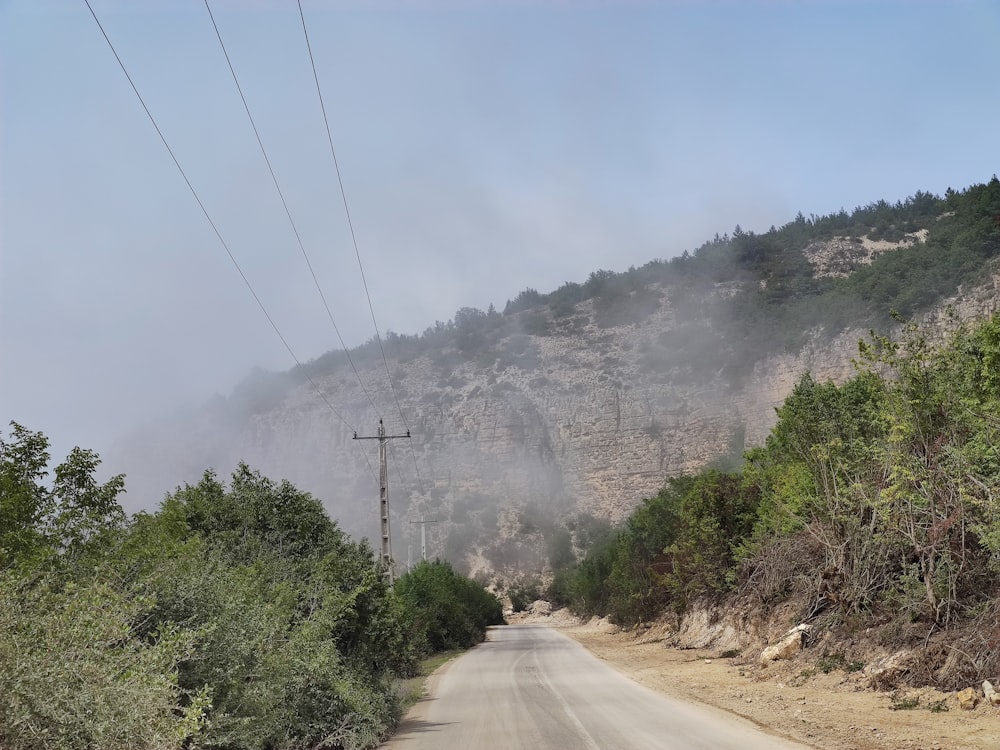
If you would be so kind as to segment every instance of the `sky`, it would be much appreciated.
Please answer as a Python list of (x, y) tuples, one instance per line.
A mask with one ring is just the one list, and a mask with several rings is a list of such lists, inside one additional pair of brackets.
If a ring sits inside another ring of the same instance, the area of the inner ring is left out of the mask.
[[(305, 250), (299, 248), (202, 0), (89, 0), (170, 148), (226, 244), (221, 243), (146, 114), (84, 0), (0, 0), (0, 434), (11, 420), (48, 435), (57, 461), (75, 444), (101, 452), (128, 430), (231, 389), (255, 367), (280, 372), (336, 348), (364, 343), (380, 332), (418, 333), (465, 307), (502, 306), (528, 286), (545, 293), (600, 269), (620, 270), (680, 254), (736, 226), (761, 232), (805, 215), (985, 182), (999, 169), (1000, 4), (996, 0), (940, 2), (746, 0), (742, 2), (301, 0), (357, 245), (355, 251), (295, 0), (209, 0), (213, 14)], [(279, 337), (244, 282), (241, 270), (287, 345)]]

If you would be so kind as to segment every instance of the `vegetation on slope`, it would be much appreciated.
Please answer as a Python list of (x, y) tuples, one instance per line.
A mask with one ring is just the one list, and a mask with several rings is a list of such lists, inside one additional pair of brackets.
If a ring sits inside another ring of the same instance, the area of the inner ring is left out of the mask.
[[(759, 234), (736, 227), (732, 234), (718, 235), (692, 252), (618, 273), (607, 270), (594, 271), (584, 283), (570, 282), (547, 294), (529, 287), (507, 302), (503, 311), (461, 308), (450, 322), (439, 322), (419, 335), (387, 333), (386, 353), (403, 361), (424, 353), (446, 358), (449, 349), (460, 359), (476, 358), (491, 364), (506, 351), (498, 342), (515, 335), (573, 335), (572, 319), (582, 302), (592, 302), (594, 322), (603, 327), (644, 320), (660, 307), (663, 289), (668, 290), (683, 319), (713, 321), (712, 326), (699, 326), (695, 340), (699, 353), (716, 350), (730, 363), (754, 362), (776, 349), (798, 347), (808, 331), (819, 328), (831, 336), (849, 326), (884, 327), (894, 313), (910, 319), (957, 290), (960, 285), (981, 280), (990, 261), (1000, 255), (1000, 182), (995, 175), (989, 182), (939, 196), (921, 191), (895, 204), (882, 200), (847, 211), (805, 218), (800, 212), (792, 222)], [(804, 251), (813, 244), (834, 240), (899, 242), (925, 231), (925, 238), (902, 251), (879, 254), (869, 265), (858, 264), (844, 277), (818, 276)], [(292, 372), (300, 376), (346, 363), (345, 352), (331, 352)], [(354, 353), (361, 360), (382, 356), (374, 340)], [(709, 290), (728, 284), (732, 293), (709, 300)]]
[[(669, 384), (660, 393), (676, 393), (679, 408), (687, 408), (692, 392), (712, 388), (713, 397), (724, 397), (727, 386), (738, 392), (765, 357), (784, 351), (797, 354), (807, 342), (816, 345), (850, 327), (886, 329), (892, 311), (909, 318), (938, 304), (962, 284), (975, 284), (996, 271), (1000, 240), (1000, 179), (938, 196), (923, 191), (896, 203), (883, 201), (824, 216), (798, 216), (783, 226), (759, 234), (738, 228), (672, 260), (657, 260), (621, 273), (597, 270), (581, 283), (569, 282), (548, 294), (527, 288), (500, 310), (461, 308), (449, 322), (438, 322), (419, 335), (385, 333), (382, 348), (374, 340), (350, 353), (357, 367), (377, 367), (382, 380), (384, 350), (395, 393), (427, 446), (443, 439), (451, 451), (458, 448), (444, 419), (460, 402), (492, 400), (520, 413), (537, 412), (539, 422), (551, 419), (550, 405), (564, 399), (586, 399), (596, 386), (633, 392)], [(505, 568), (505, 559), (517, 560), (523, 574), (531, 571), (545, 544), (519, 533), (512, 542), (500, 529), (506, 491), (499, 471), (458, 498), (443, 487), (430, 487), (422, 514), (452, 518), (438, 529), (447, 538), (441, 553), (461, 570), (469, 550), (479, 548), (494, 570)], [(345, 352), (336, 351), (285, 374), (258, 373), (239, 386), (228, 401), (214, 404), (216, 422), (236, 431), (251, 414), (282, 413), (285, 397), (305, 376), (322, 378), (351, 401), (355, 387)], [(561, 522), (574, 498), (567, 496), (558, 460), (552, 459), (531, 491), (531, 504), (549, 506), (541, 527)], [(646, 434), (665, 449), (670, 414), (651, 413)], [(579, 359), (559, 352), (585, 351), (596, 380), (576, 369)], [(838, 261), (842, 276), (821, 275), (820, 256)], [(871, 247), (871, 242), (913, 241), (892, 250)], [(606, 327), (634, 323), (627, 336)], [(674, 409), (665, 395), (652, 411)], [(476, 440), (466, 455), (490, 449)], [(726, 428), (736, 433), (743, 427), (735, 423)]]
[(127, 520), (116, 500), (125, 483), (119, 476), (102, 485), (93, 480), (98, 460), (93, 452), (76, 449), (56, 469), (52, 486), (45, 484), (48, 458), (46, 437), (13, 423), (10, 438), (0, 442), (0, 684), (0, 745), (11, 750), (44, 746), (67, 748), (361, 748), (374, 746), (394, 725), (400, 708), (393, 681), (414, 671), (419, 658), (434, 649), (470, 645), (483, 639), (486, 626), (502, 621), (498, 600), (442, 563), (420, 566), (390, 588), (367, 545), (350, 540), (325, 514), (319, 502), (286, 482), (277, 484), (241, 464), (227, 489), (212, 473), (166, 497), (158, 512)]
[(995, 642), (1000, 599), (1000, 419), (1000, 315), (971, 328), (961, 328), (945, 346), (933, 350), (919, 331), (910, 326), (901, 344), (876, 336), (861, 346), (857, 376), (840, 386), (804, 377), (778, 411), (778, 422), (764, 446), (746, 452), (743, 468), (729, 473), (707, 470), (696, 476), (671, 480), (658, 495), (645, 501), (625, 524), (596, 544), (579, 564), (560, 571), (552, 587), (552, 595), (584, 615), (600, 614), (626, 625), (653, 618), (669, 607), (680, 613), (697, 597), (741, 596), (765, 605), (793, 599), (804, 603), (800, 617), (850, 628), (877, 626), (897, 639), (923, 641), (930, 632), (959, 628), (972, 634), (960, 652), (927, 652), (921, 679), (950, 687), (996, 675), (1000, 664)]

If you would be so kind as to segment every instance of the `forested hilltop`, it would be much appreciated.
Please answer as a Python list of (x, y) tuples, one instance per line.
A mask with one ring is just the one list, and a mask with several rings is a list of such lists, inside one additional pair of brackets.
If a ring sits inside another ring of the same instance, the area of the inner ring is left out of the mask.
[(500, 602), (476, 583), (456, 574), (446, 562), (421, 563), (390, 587), (367, 544), (351, 541), (327, 516), (318, 501), (286, 482), (275, 483), (242, 464), (226, 486), (211, 472), (167, 497), (156, 512), (127, 519), (118, 502), (124, 480), (118, 475), (102, 485), (93, 478), (99, 461), (92, 451), (77, 448), (48, 476), (48, 443), (44, 435), (12, 423), (9, 435), (0, 436), (0, 721), (0, 746), (6, 750), (64, 749), (205, 748), (245, 749), (372, 748), (393, 728), (402, 710), (397, 678), (413, 675), (423, 655), (472, 645), (484, 639), (486, 626), (503, 622)]
[[(580, 327), (580, 304), (592, 303), (594, 324), (605, 330), (623, 324), (640, 325), (658, 311), (667, 295), (679, 316), (692, 326), (674, 330), (661, 344), (693, 368), (711, 371), (718, 365), (739, 373), (770, 353), (801, 348), (807, 336), (817, 330), (830, 337), (848, 328), (890, 327), (893, 315), (909, 319), (925, 312), (961, 287), (986, 279), (990, 261), (1000, 253), (1000, 182), (995, 175), (990, 182), (940, 196), (920, 191), (894, 204), (883, 200), (836, 214), (805, 217), (801, 212), (788, 224), (759, 234), (736, 227), (731, 234), (718, 235), (690, 253), (620, 272), (595, 270), (584, 283), (569, 282), (547, 295), (529, 288), (507, 302), (502, 313), (463, 307), (452, 319), (412, 336), (389, 333), (385, 339), (394, 358), (451, 350), (492, 365), (491, 356), (510, 355), (503, 343), (507, 334), (522, 332), (537, 336), (570, 335)], [(344, 352), (333, 352), (291, 372), (316, 374), (347, 360)], [(376, 340), (352, 353), (356, 360), (381, 356)], [(708, 351), (716, 352), (716, 358), (705, 359)], [(714, 293), (723, 284), (726, 294)]]
[[(352, 433), (371, 434), (382, 416), (391, 433), (413, 432), (409, 446), (395, 446), (390, 493), (397, 558), (420, 546), (419, 530), (409, 519), (437, 519), (426, 529), (430, 551), (466, 571), (509, 579), (554, 569), (568, 555), (581, 555), (594, 530), (622, 520), (672, 476), (688, 475), (764, 442), (775, 423), (775, 411), (807, 371), (819, 382), (852, 378), (858, 343), (872, 329), (893, 335), (901, 319), (926, 320), (935, 342), (959, 320), (983, 318), (996, 310), (1000, 227), (1000, 180), (991, 181), (938, 196), (923, 191), (896, 202), (882, 201), (824, 216), (802, 216), (761, 234), (736, 228), (681, 256), (618, 272), (598, 271), (545, 294), (528, 288), (500, 308), (465, 309), (417, 334), (391, 333), (349, 352), (333, 351), (287, 373), (258, 373), (195, 413), (178, 416), (135, 434), (109, 455), (109, 464), (129, 475), (128, 503), (134, 508), (156, 501), (181, 478), (194, 483), (207, 465), (227, 472), (244, 460), (269, 475), (287, 477), (316, 496), (349, 534), (373, 536), (379, 527), (369, 461)], [(342, 420), (332, 416), (326, 402), (335, 404)]]

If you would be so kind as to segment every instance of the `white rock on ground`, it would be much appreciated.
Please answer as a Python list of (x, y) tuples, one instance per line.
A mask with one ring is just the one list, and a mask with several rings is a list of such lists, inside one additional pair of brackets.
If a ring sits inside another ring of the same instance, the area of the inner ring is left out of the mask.
[(994, 706), (1000, 705), (1000, 693), (997, 692), (992, 683), (988, 679), (982, 684), (985, 700)]
[(537, 600), (530, 605), (529, 611), (533, 614), (547, 616), (551, 614), (552, 610), (552, 606), (548, 601), (542, 600)]
[(779, 642), (764, 649), (760, 658), (761, 665), (765, 666), (772, 661), (791, 658), (796, 653), (802, 649), (804, 636), (811, 630), (811, 626), (807, 624), (800, 624), (785, 634)]

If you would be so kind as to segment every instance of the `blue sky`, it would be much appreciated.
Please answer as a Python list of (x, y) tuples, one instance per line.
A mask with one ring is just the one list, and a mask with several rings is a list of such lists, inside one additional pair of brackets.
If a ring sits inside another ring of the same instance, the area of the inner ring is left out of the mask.
[[(325, 2), (302, 0), (358, 241), (380, 329), (415, 334), (464, 306), (500, 308), (526, 286), (548, 291), (602, 268), (616, 270), (675, 255), (737, 225), (761, 231), (805, 215), (986, 181), (999, 167), (1000, 4), (993, 2), (693, 2)], [(226, 393), (255, 366), (282, 371), (294, 364), (247, 291), (152, 128), (82, 0), (0, 0), (0, 421), (16, 420), (51, 436), (57, 457), (76, 444), (101, 450), (129, 428), (180, 405)], [(258, 294), (301, 361), (340, 346), (284, 215), (201, 0), (90, 0), (156, 120)], [(214, 0), (213, 11), (309, 256), (347, 345), (362, 343), (374, 334), (338, 189), (294, 0)]]

